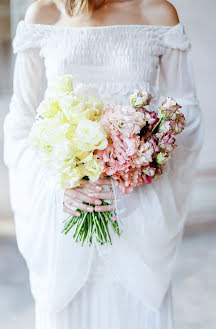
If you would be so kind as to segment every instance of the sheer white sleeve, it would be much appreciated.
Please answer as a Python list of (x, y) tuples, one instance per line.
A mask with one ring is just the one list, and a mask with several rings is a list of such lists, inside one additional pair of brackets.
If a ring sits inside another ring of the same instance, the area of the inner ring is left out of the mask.
[(112, 247), (107, 246), (103, 248), (102, 253), (110, 263), (114, 273), (118, 276), (120, 281), (133, 293), (154, 310), (159, 308), (171, 281), (172, 274), (174, 267), (179, 246), (181, 241), (191, 193), (194, 176), (198, 162), (199, 155), (203, 142), (203, 129), (202, 116), (196, 94), (189, 47), (187, 42), (182, 43), (174, 37), (175, 43), (168, 46), (161, 57), (160, 66), (159, 91), (161, 98), (168, 96), (175, 98), (182, 106), (182, 111), (186, 118), (186, 127), (182, 134), (176, 136), (178, 147), (174, 150), (171, 158), (167, 163), (165, 172), (160, 179), (148, 185), (143, 185), (127, 195), (122, 195), (118, 188), (114, 186), (118, 218), (121, 224), (122, 234), (119, 240), (113, 236), (114, 243)]
[(82, 285), (87, 274), (89, 261), (89, 251), (85, 248), (78, 248), (75, 244), (71, 235), (66, 236), (61, 233), (62, 227), (62, 221), (67, 215), (62, 211), (63, 195), (64, 191), (59, 186), (48, 168), (44, 166), (39, 157), (38, 151), (29, 144), (29, 133), (35, 118), (36, 110), (43, 97), (46, 86), (46, 79), (44, 61), (40, 54), (40, 48), (36, 45), (25, 45), (26, 40), (21, 38), (19, 43), (16, 36), (14, 47), (17, 54), (14, 73), (13, 95), (10, 104), (10, 108), (4, 122), (4, 160), (9, 169), (11, 202), (14, 213), (17, 240), (19, 249), (26, 261), (30, 275), (31, 289), (37, 303), (52, 310), (58, 310), (64, 307)]

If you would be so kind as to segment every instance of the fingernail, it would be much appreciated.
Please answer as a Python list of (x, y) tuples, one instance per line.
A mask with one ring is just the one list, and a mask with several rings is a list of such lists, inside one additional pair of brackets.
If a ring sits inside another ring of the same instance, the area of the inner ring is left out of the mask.
[(93, 211), (93, 208), (92, 207), (88, 207), (87, 210), (91, 212)]
[(101, 200), (97, 200), (96, 199), (95, 204), (100, 205), (102, 204)]
[(76, 216), (80, 216), (80, 213), (78, 212), (76, 212)]
[(95, 194), (93, 193), (89, 193), (88, 196), (95, 196)]
[(100, 186), (96, 186), (96, 189), (99, 191), (103, 190), (102, 189), (102, 187)]

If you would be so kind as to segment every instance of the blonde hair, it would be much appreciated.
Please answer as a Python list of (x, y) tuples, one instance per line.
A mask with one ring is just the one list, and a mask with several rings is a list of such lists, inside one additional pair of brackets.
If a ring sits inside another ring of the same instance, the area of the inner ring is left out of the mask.
[(73, 16), (79, 14), (79, 13), (88, 14), (88, 15), (92, 13), (94, 9), (100, 6), (105, 0), (101, 0), (97, 1), (98, 0), (65, 0), (65, 9), (68, 15)]

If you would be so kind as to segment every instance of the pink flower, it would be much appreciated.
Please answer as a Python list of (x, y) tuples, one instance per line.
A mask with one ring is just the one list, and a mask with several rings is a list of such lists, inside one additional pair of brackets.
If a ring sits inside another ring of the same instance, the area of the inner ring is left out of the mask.
[(155, 175), (153, 179), (156, 180), (158, 180), (163, 173), (163, 167), (161, 166), (157, 166), (156, 169)]
[(176, 111), (172, 116), (172, 119), (175, 123), (174, 129), (174, 133), (172, 134), (176, 135), (182, 132), (185, 127), (186, 123), (185, 117), (180, 111)]
[(145, 116), (147, 121), (149, 125), (152, 125), (158, 122), (159, 121), (158, 114), (154, 111), (145, 111)]
[(142, 170), (142, 174), (143, 172), (142, 176), (144, 183), (148, 184), (151, 183), (153, 178), (154, 178), (156, 172), (156, 168), (155, 167), (147, 166), (148, 167), (143, 167)]
[(173, 99), (171, 97), (167, 97), (163, 102), (159, 108), (160, 115), (164, 117), (164, 118), (168, 118), (174, 114), (181, 106), (177, 104), (177, 102)]
[(174, 134), (175, 130), (175, 123), (172, 119), (169, 119), (161, 121), (160, 126), (159, 124), (158, 132), (167, 133)]
[(133, 107), (141, 107), (145, 106), (149, 104), (152, 98), (151, 94), (144, 90), (140, 90), (136, 89), (132, 95), (130, 95), (130, 102)]
[(143, 182), (141, 169), (139, 168), (129, 168), (131, 169), (126, 172), (124, 172), (116, 173), (112, 178), (114, 179), (115, 183), (121, 190), (124, 194), (132, 192), (134, 188), (139, 186), (142, 185)]
[(150, 165), (148, 164), (153, 161), (152, 157), (154, 153), (154, 149), (151, 143), (147, 142), (146, 143), (142, 141), (140, 145), (137, 150), (136, 157), (134, 160), (134, 161), (136, 165), (145, 166)]
[[(102, 123), (108, 134), (109, 142), (106, 149), (95, 152), (103, 168), (103, 175), (112, 177), (116, 185), (120, 188), (123, 193), (128, 193), (133, 191), (133, 189), (143, 184), (149, 184), (154, 180), (158, 179), (163, 173), (163, 168), (170, 155), (170, 152), (176, 147), (174, 135), (181, 132), (184, 128), (185, 124), (185, 120), (184, 115), (179, 112), (180, 106), (172, 99), (168, 97), (162, 104), (159, 111), (162, 116), (160, 124), (157, 128), (156, 126), (159, 120), (158, 115), (155, 111), (150, 111), (143, 107), (144, 102), (149, 102), (148, 95), (137, 91), (131, 99), (134, 103), (128, 106), (123, 106), (112, 104), (105, 106), (102, 117)], [(150, 131), (153, 133), (149, 136)], [(155, 127), (156, 129), (151, 131)]]
[(147, 166), (148, 167), (143, 167), (142, 170), (143, 173), (148, 176), (153, 177), (154, 177), (154, 176), (156, 172), (156, 168), (155, 167)]
[(159, 137), (159, 142), (158, 144), (160, 149), (164, 151), (165, 152), (170, 152), (176, 147), (178, 146), (175, 143), (175, 139), (171, 134), (167, 132), (167, 133), (162, 134), (160, 138)]
[(148, 141), (152, 146), (154, 150), (155, 155), (153, 156), (155, 157), (157, 152), (159, 152), (158, 139), (154, 133), (148, 140)]
[(137, 110), (131, 106), (123, 106), (112, 104), (110, 104), (105, 107), (103, 111), (102, 120), (102, 124), (106, 130), (110, 133), (114, 131), (116, 131), (127, 137), (131, 137), (135, 134), (139, 134), (141, 129), (146, 125), (146, 119), (143, 113), (139, 111), (135, 111)]
[(143, 181), (145, 184), (150, 184), (151, 183), (153, 178), (149, 176), (146, 175), (142, 175)]
[(164, 165), (168, 159), (169, 155), (168, 153), (164, 152), (159, 152), (157, 155), (156, 160), (159, 165)]
[(124, 156), (124, 158), (126, 158), (135, 154), (140, 143), (140, 140), (138, 136), (137, 135), (133, 135), (131, 138), (123, 136), (120, 134), (118, 134), (114, 132), (111, 135), (112, 140), (116, 151), (118, 154)]

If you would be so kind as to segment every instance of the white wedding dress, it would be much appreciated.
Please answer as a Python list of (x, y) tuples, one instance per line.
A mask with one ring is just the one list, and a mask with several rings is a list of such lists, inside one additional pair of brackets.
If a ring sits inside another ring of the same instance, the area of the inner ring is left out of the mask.
[[(4, 160), (9, 169), (11, 200), (15, 218), (17, 240), (19, 249), (25, 259), (29, 269), (31, 288), (36, 304), (36, 329), (173, 329), (171, 278), (184, 227), (193, 179), (203, 141), (202, 116), (196, 95), (191, 60), (191, 46), (182, 23), (172, 26), (124, 25), (93, 27), (65, 27), (30, 24), (21, 21), (18, 26), (16, 36), (13, 42), (14, 52), (17, 53), (14, 76), (14, 89), (9, 112), (6, 117), (4, 125), (5, 144), (4, 149)], [(120, 240), (112, 234), (113, 246), (100, 246), (95, 244), (91, 247), (75, 244), (71, 234), (64, 236), (61, 232), (63, 219), (67, 216), (62, 210), (63, 191), (55, 181), (49, 170), (40, 161), (36, 150), (28, 144), (28, 136), (35, 117), (36, 110), (43, 97), (46, 86), (58, 76), (65, 74), (72, 74), (74, 78), (74, 90), (78, 92), (87, 89), (96, 91), (105, 101), (128, 105), (128, 97), (136, 88), (145, 89), (153, 95), (153, 105), (158, 103), (166, 96), (171, 96), (178, 101), (187, 120), (187, 126), (181, 135), (177, 136), (178, 145), (167, 165), (165, 174), (158, 180), (149, 185), (143, 185), (130, 194), (123, 196), (115, 186), (114, 189), (118, 216), (122, 231)]]

